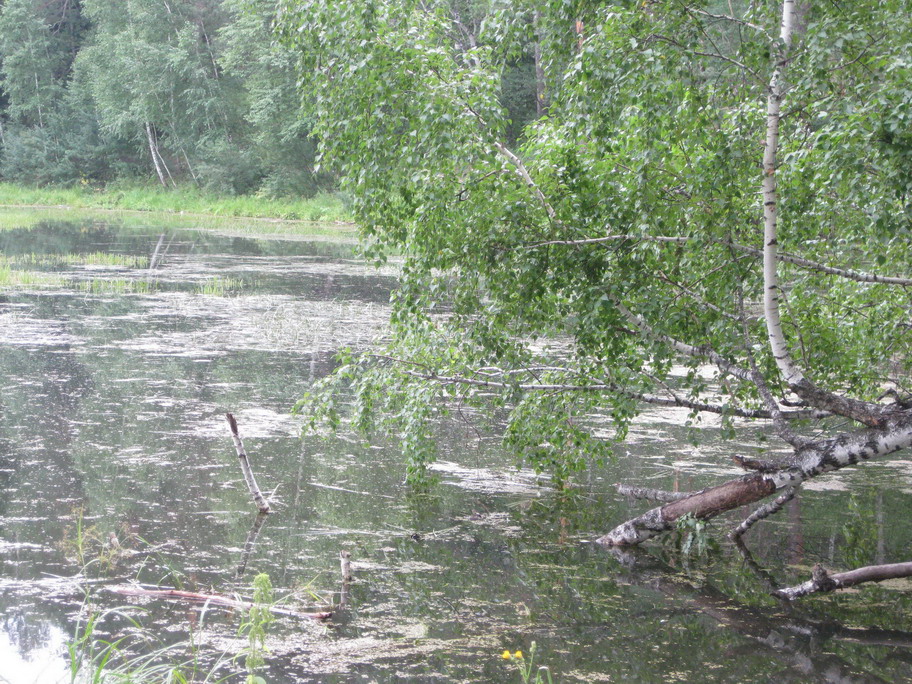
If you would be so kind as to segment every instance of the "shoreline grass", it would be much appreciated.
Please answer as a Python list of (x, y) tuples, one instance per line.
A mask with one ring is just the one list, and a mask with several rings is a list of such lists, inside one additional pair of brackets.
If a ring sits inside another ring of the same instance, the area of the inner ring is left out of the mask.
[(203, 215), (208, 216), (271, 219), (290, 221), (349, 223), (352, 219), (339, 194), (324, 193), (308, 199), (286, 198), (270, 198), (254, 196), (222, 196), (205, 192), (191, 185), (170, 189), (153, 186), (113, 184), (101, 189), (87, 185), (69, 188), (53, 187), (36, 187), (0, 182), (0, 206), (10, 207), (60, 209), (91, 209)]

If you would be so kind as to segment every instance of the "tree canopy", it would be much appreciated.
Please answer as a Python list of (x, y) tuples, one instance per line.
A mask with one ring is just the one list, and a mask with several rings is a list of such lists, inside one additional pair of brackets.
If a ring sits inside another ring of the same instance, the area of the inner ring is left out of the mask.
[(307, 120), (302, 116), (292, 51), (279, 45), (270, 32), (275, 7), (267, 0), (169, 0), (165, 2), (123, 2), (119, 0), (10, 0), (0, 5), (0, 175), (6, 181), (43, 184), (104, 183), (114, 180), (153, 178), (167, 186), (190, 182), (222, 193), (261, 192), (270, 195), (309, 195), (332, 184), (330, 178), (313, 173), (314, 145)]
[[(822, 472), (908, 446), (909, 305), (910, 197), (912, 22), (905, 2), (521, 2), (310, 0), (279, 3), (279, 31), (297, 52), (324, 165), (343, 179), (373, 258), (402, 257), (402, 271), (387, 348), (350, 356), (328, 384), (353, 387), (355, 425), (382, 423), (400, 436), (413, 475), (432, 457), (432, 419), (458, 402), (494, 408), (508, 443), (531, 465), (561, 479), (609, 454), (643, 405), (659, 404), (769, 423), (789, 457), (743, 464), (755, 472), (756, 500)], [(542, 112), (512, 141), (503, 90), (511, 70), (534, 59)], [(310, 401), (315, 417), (338, 421), (336, 402)], [(481, 28), (476, 35), (467, 31), (467, 15)], [(719, 510), (690, 510), (705, 518)]]

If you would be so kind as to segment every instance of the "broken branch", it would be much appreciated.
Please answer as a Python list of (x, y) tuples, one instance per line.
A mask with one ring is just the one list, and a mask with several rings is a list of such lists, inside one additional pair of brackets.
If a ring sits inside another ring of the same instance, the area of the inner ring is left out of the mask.
[(878, 582), (890, 579), (903, 578), (912, 576), (912, 562), (867, 566), (843, 573), (829, 574), (819, 563), (813, 567), (811, 579), (799, 585), (780, 589), (772, 593), (777, 597), (789, 600), (793, 600), (814, 593), (824, 593), (846, 588), (868, 582)]
[(249, 460), (240, 437), (237, 424), (234, 416), (230, 413), (226, 413), (226, 418), (229, 424), (233, 440), (240, 463), (242, 472), (249, 491), (256, 505), (261, 513), (270, 513), (270, 505), (263, 496), (255, 480)]

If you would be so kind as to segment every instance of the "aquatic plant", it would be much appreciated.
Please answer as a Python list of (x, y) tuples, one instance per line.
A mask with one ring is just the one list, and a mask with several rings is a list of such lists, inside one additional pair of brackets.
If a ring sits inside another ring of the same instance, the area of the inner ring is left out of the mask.
[(103, 572), (109, 571), (115, 567), (123, 556), (124, 552), (116, 533), (112, 531), (105, 535), (94, 524), (86, 525), (84, 508), (78, 507), (73, 510), (74, 523), (72, 528), (65, 528), (63, 537), (58, 544), (58, 548), (68, 557), (75, 559), (81, 568), (81, 574), (85, 574), (89, 568), (96, 566)]
[(46, 254), (32, 253), (16, 255), (0, 255), (0, 263), (12, 265), (22, 268), (27, 266), (34, 267), (53, 267), (83, 265), (88, 266), (120, 266), (128, 268), (146, 268), (149, 264), (149, 257), (144, 255), (121, 254), (109, 252), (95, 252), (87, 253), (76, 253)]
[(276, 603), (270, 578), (267, 573), (260, 573), (254, 578), (253, 585), (254, 589), (253, 602), (246, 619), (239, 628), (239, 634), (246, 634), (249, 643), (242, 653), (247, 673), (246, 684), (266, 684), (266, 680), (256, 673), (265, 665), (265, 655), (269, 652), (265, 645), (267, 629), (273, 620), (272, 606)]
[(12, 288), (17, 287), (53, 287), (62, 285), (65, 281), (60, 275), (52, 273), (46, 273), (24, 270), (13, 269), (7, 264), (0, 263), (0, 287)]
[(225, 296), (229, 294), (236, 293), (245, 287), (245, 282), (241, 279), (226, 277), (213, 277), (205, 280), (197, 285), (195, 291), (199, 294), (218, 296)]
[(93, 279), (75, 281), (71, 284), (76, 288), (90, 294), (117, 294), (121, 293), (144, 294), (150, 293), (156, 290), (158, 285), (153, 281), (144, 279), (106, 278), (91, 278)]

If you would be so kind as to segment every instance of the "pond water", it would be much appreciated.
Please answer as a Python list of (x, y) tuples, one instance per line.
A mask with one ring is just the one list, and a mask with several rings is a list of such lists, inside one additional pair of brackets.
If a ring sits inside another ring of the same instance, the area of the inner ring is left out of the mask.
[[(341, 601), (340, 550), (350, 552), (354, 576), (343, 607), (325, 622), (281, 616), (267, 628), (269, 652), (260, 673), (268, 682), (522, 682), (516, 663), (500, 654), (536, 647), (535, 666), (548, 666), (554, 682), (912, 682), (912, 583), (897, 581), (785, 606), (767, 596), (770, 582), (786, 585), (805, 579), (816, 561), (838, 570), (869, 563), (908, 561), (912, 547), (912, 459), (908, 454), (823, 478), (748, 535), (750, 563), (727, 543), (705, 550), (668, 542), (625, 553), (599, 548), (590, 541), (647, 505), (618, 497), (610, 485), (620, 481), (671, 489), (700, 487), (738, 473), (728, 455), (763, 449), (763, 435), (743, 426), (734, 442), (719, 442), (717, 424), (701, 424), (705, 446), (692, 446), (684, 412), (646, 411), (616, 463), (588, 472), (570, 492), (557, 492), (527, 470), (517, 470), (490, 435), (477, 432), (470, 418), (439, 425), (438, 483), (423, 493), (408, 489), (395, 440), (369, 442), (344, 434), (328, 439), (301, 437), (301, 421), (289, 409), (314, 380), (329, 372), (340, 347), (365, 347), (382, 334), (394, 269), (377, 270), (357, 260), (346, 241), (239, 237), (212, 232), (127, 227), (101, 218), (76, 223), (45, 221), (0, 233), (0, 253), (15, 276), (0, 295), (0, 682), (70, 682), (68, 646), (84, 633), (86, 618), (97, 617), (90, 642), (123, 639), (109, 670), (151, 653), (201, 680), (243, 681), (246, 638), (237, 631), (245, 615), (205, 604), (117, 594), (124, 584), (249, 597), (254, 576), (267, 572), (285, 607), (304, 610)], [(223, 415), (233, 411), (262, 488), (273, 495), (275, 512), (258, 525)], [(734, 519), (724, 519), (710, 528), (719, 541)], [(90, 681), (86, 661), (77, 681)]]

